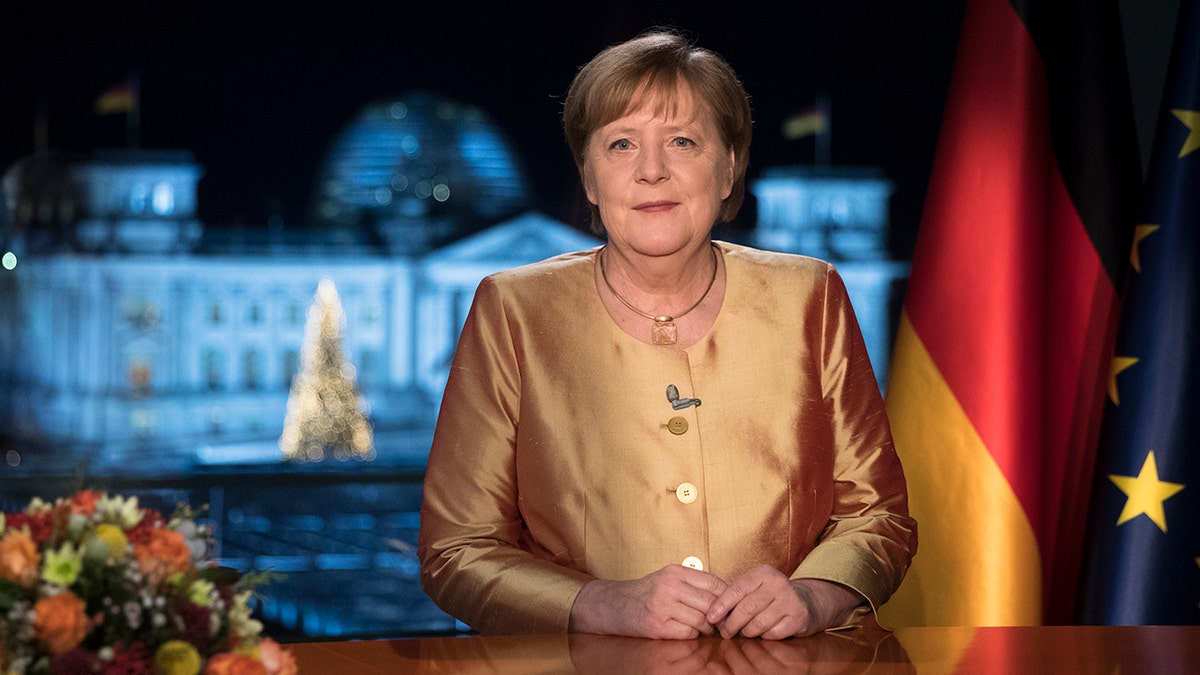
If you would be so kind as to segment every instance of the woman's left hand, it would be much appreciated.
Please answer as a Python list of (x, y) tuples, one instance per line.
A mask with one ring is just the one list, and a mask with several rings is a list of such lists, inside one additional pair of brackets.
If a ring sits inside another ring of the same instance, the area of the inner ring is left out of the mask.
[(765, 565), (755, 568), (733, 582), (712, 604), (706, 619), (718, 628), (723, 637), (729, 638), (740, 633), (743, 637), (761, 637), (765, 639), (781, 639), (797, 635), (807, 636), (840, 624), (863, 599), (858, 593), (838, 584), (818, 579), (803, 579), (791, 580), (776, 569)]

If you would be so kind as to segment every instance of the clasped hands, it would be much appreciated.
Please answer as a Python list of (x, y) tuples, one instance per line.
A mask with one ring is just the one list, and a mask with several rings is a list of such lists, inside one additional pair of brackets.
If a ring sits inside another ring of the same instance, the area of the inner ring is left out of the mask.
[(858, 593), (838, 584), (818, 579), (790, 579), (774, 568), (763, 564), (730, 583), (713, 574), (678, 565), (668, 565), (638, 580), (618, 581), (597, 579), (586, 584), (577, 597), (571, 611), (571, 631), (666, 639), (687, 639), (716, 634), (729, 638), (737, 635), (773, 639), (811, 635), (842, 623), (863, 600)]

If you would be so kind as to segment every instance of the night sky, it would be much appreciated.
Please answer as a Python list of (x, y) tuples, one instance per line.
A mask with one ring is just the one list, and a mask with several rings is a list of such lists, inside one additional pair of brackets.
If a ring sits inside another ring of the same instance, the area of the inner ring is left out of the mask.
[(906, 258), (920, 212), (950, 76), (964, 2), (789, 3), (791, 17), (763, 8), (769, 3), (533, 2), (514, 3), (362, 2), (316, 3), (251, 0), (242, 3), (202, 2), (67, 3), (45, 0), (36, 9), (0, 10), (0, 168), (33, 151), (38, 107), (46, 113), (50, 148), (83, 152), (127, 143), (123, 115), (95, 116), (92, 106), (99, 93), (136, 71), (142, 87), (141, 147), (190, 149), (204, 168), (199, 213), (209, 226), (261, 227), (272, 213), (282, 215), (287, 227), (304, 227), (313, 180), (329, 143), (365, 104), (422, 88), (483, 108), (510, 138), (533, 184), (535, 208), (578, 226), (585, 220), (577, 178), (559, 128), (560, 100), (574, 72), (600, 49), (656, 25), (673, 25), (724, 56), (744, 80), (756, 116), (750, 178), (769, 166), (812, 163), (813, 139), (784, 140), (780, 122), (826, 95), (832, 103), (832, 161), (839, 166), (880, 165), (897, 186), (892, 203), (895, 254)]

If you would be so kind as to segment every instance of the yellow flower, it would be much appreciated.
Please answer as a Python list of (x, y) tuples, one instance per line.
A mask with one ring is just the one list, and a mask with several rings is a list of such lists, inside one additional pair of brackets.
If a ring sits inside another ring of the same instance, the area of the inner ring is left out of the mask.
[(85, 544), (86, 554), (89, 559), (103, 561), (114, 560), (119, 562), (125, 560), (128, 544), (128, 540), (123, 530), (117, 525), (105, 523), (97, 526)]
[(48, 550), (42, 576), (45, 581), (64, 586), (69, 586), (75, 582), (83, 568), (83, 558), (82, 551), (77, 551), (72, 543), (68, 542), (56, 551)]
[(201, 657), (195, 647), (189, 643), (181, 640), (170, 640), (161, 645), (155, 655), (155, 665), (158, 673), (165, 675), (198, 675), (201, 669), (202, 663)]
[(32, 586), (37, 581), (37, 567), (40, 561), (40, 556), (29, 532), (24, 530), (10, 532), (0, 539), (0, 577), (26, 587)]

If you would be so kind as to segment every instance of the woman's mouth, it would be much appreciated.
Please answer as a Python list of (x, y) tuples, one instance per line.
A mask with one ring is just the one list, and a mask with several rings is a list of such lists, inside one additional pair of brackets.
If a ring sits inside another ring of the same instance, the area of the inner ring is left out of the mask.
[(652, 201), (642, 203), (635, 206), (633, 209), (644, 212), (655, 212), (668, 210), (678, 205), (678, 202), (668, 201)]

